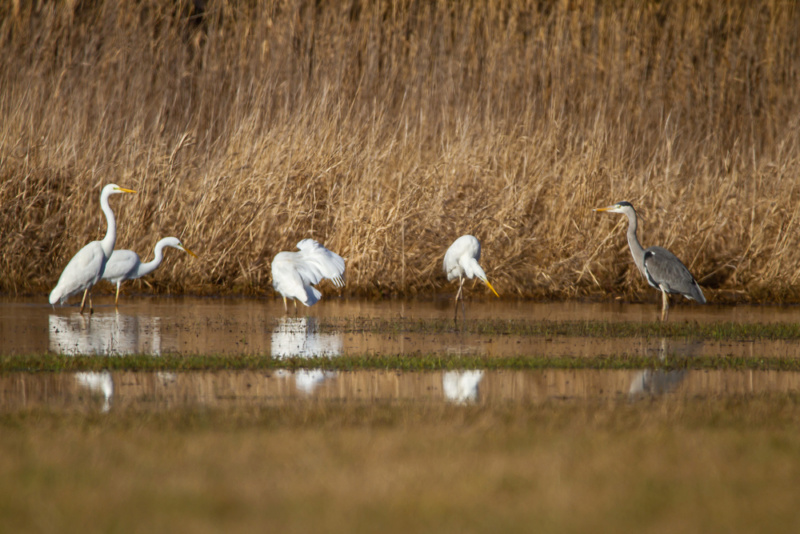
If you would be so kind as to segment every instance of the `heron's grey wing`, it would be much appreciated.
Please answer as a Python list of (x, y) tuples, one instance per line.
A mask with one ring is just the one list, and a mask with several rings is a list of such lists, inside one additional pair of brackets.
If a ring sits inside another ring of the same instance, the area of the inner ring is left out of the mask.
[(706, 299), (695, 279), (683, 263), (671, 252), (661, 247), (649, 247), (644, 253), (644, 268), (647, 279), (650, 284), (669, 293), (681, 294), (700, 303), (705, 303)]
[(630, 395), (648, 393), (655, 396), (664, 394), (673, 391), (686, 377), (686, 371), (682, 370), (668, 371), (647, 369), (638, 373), (631, 384), (629, 390)]

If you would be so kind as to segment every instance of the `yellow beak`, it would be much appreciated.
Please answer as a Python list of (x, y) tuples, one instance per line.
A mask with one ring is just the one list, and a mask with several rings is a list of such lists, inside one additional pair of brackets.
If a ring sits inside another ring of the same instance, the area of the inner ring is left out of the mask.
[(495, 295), (499, 298), (499, 295), (495, 290), (488, 280), (484, 280), (486, 284)]
[(605, 206), (607, 207), (598, 208), (594, 208), (593, 211), (600, 212), (602, 212), (607, 211), (616, 207), (617, 206)]

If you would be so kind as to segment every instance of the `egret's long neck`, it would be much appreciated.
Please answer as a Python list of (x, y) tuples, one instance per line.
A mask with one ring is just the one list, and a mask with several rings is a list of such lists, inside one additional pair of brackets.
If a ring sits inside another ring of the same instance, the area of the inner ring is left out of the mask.
[(636, 213), (633, 209), (629, 209), (624, 212), (628, 216), (629, 223), (627, 235), (628, 244), (635, 263), (637, 267), (643, 276), (646, 276), (644, 270), (644, 250), (638, 239), (637, 234), (638, 223)]
[(101, 208), (107, 219), (107, 231), (105, 236), (101, 243), (102, 249), (107, 260), (112, 253), (115, 245), (116, 237), (116, 223), (114, 214), (109, 205), (109, 195), (103, 194), (101, 197)]
[(141, 277), (146, 275), (150, 273), (156, 269), (160, 264), (163, 260), (163, 251), (166, 245), (163, 241), (159, 241), (156, 246), (154, 250), (155, 258), (151, 261), (140, 265), (137, 271), (137, 277)]

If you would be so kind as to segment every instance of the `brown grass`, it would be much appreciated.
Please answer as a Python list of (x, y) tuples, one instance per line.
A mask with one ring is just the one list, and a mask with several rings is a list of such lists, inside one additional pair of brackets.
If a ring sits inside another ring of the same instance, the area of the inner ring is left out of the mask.
[(160, 236), (178, 235), (203, 257), (198, 261), (175, 254), (148, 280), (158, 292), (257, 293), (268, 291), (270, 258), (305, 237), (315, 237), (348, 259), (348, 292), (371, 295), (432, 293), (445, 285), (440, 263), (446, 248), (460, 234), (473, 233), (484, 242), (484, 265), (501, 294), (544, 297), (647, 293), (648, 289), (629, 261), (620, 216), (593, 214), (590, 208), (630, 199), (646, 219), (639, 232), (643, 243), (665, 245), (680, 255), (714, 299), (800, 300), (800, 266), (797, 175), (800, 170), (800, 10), (793, 2), (777, 0), (718, 2), (503, 2), (385, 2), (348, 1), (210, 2), (202, 13), (190, 1), (27, 3), (3, 0), (0, 9), (0, 292), (42, 292), (52, 287), (71, 254), (106, 231), (97, 201), (101, 185), (112, 181), (139, 190), (137, 197), (112, 199), (120, 227), (118, 246), (147, 255)]
[(797, 398), (780, 395), (715, 400), (709, 398), (644, 400), (640, 402), (596, 402), (498, 403), (477, 407), (451, 407), (421, 402), (393, 405), (376, 402), (365, 404), (296, 403), (280, 408), (256, 407), (236, 410), (178, 409), (83, 414), (65, 410), (14, 410), (0, 414), (0, 529), (10, 532), (375, 532), (590, 532), (754, 532), (794, 532), (800, 516), (797, 507), (797, 481), (800, 472)]

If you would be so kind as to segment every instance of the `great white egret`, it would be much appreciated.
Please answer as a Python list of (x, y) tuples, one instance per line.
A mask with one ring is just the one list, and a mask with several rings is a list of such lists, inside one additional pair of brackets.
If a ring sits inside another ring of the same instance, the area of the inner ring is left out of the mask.
[(455, 240), (445, 253), (443, 267), (448, 281), (459, 280), (459, 288), (455, 298), (455, 317), (457, 321), (458, 300), (461, 299), (463, 315), (465, 313), (463, 299), (463, 283), (466, 278), (471, 279), (476, 277), (484, 282), (499, 299), (499, 296), (488, 280), (484, 271), (478, 263), (481, 252), (481, 246), (479, 240), (471, 235), (464, 235)]
[(601, 212), (621, 213), (627, 215), (629, 223), (627, 233), (628, 244), (635, 264), (650, 285), (662, 293), (662, 321), (667, 321), (669, 308), (669, 299), (668, 294), (680, 294), (701, 304), (705, 304), (706, 300), (696, 280), (683, 263), (671, 252), (659, 246), (654, 246), (644, 249), (640, 243), (637, 236), (638, 220), (636, 211), (630, 202), (624, 201), (602, 208), (595, 208), (594, 211)]
[(313, 239), (304, 239), (297, 244), (298, 252), (280, 252), (274, 258), (271, 265), (274, 290), (282, 295), (285, 309), (288, 313), (287, 299), (295, 299), (295, 309), (298, 300), (306, 306), (313, 306), (322, 296), (321, 292), (313, 286), (325, 278), (329, 279), (338, 287), (344, 287), (345, 260), (340, 256), (329, 250)]
[(165, 247), (172, 247), (184, 251), (194, 257), (197, 257), (192, 251), (188, 249), (175, 237), (167, 237), (160, 240), (155, 246), (153, 260), (147, 263), (142, 264), (140, 258), (133, 250), (114, 250), (107, 262), (103, 273), (102, 278), (116, 284), (115, 306), (117, 305), (120, 285), (122, 281), (140, 278), (154, 271), (163, 261)]
[(116, 239), (116, 223), (114, 214), (109, 205), (109, 197), (114, 194), (121, 193), (136, 193), (132, 190), (123, 188), (115, 184), (108, 184), (103, 189), (100, 197), (101, 207), (107, 221), (107, 231), (105, 237), (99, 241), (94, 241), (86, 245), (75, 254), (64, 269), (55, 288), (50, 292), (49, 303), (54, 306), (57, 302), (64, 303), (72, 296), (83, 291), (80, 313), (83, 313), (87, 293), (89, 297), (90, 311), (92, 314), (91, 287), (101, 279), (105, 265), (113, 250)]

